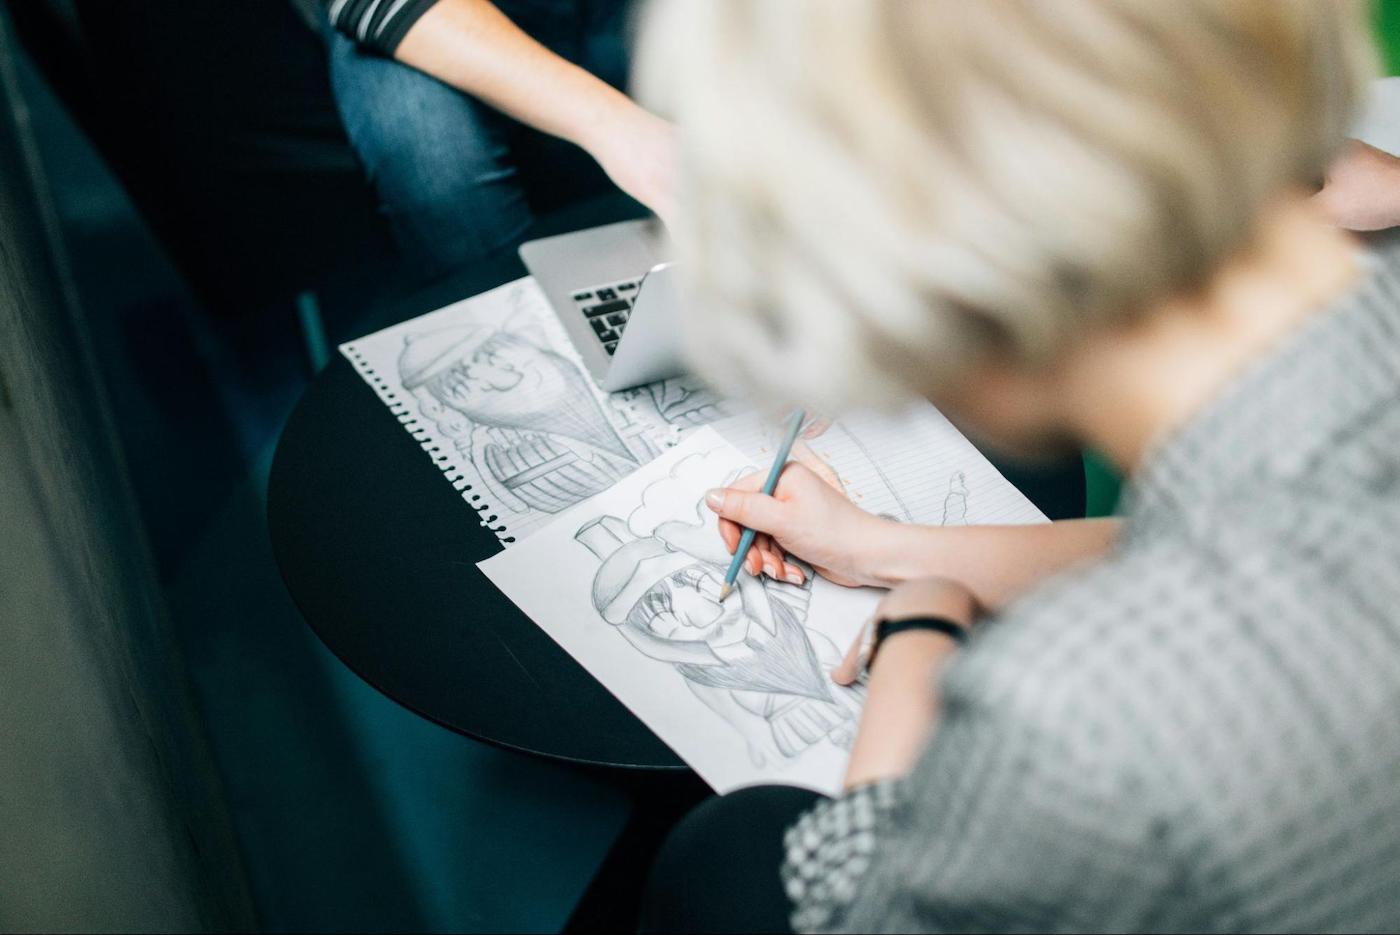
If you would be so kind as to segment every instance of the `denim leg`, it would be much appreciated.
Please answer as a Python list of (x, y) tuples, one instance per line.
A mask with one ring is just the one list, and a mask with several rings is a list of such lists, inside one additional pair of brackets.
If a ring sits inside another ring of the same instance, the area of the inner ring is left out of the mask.
[(416, 70), (389, 59), (360, 51), (350, 39), (334, 32), (328, 37), (332, 86), (347, 133), (393, 227), (398, 242), (407, 259), (428, 274), (444, 273), (518, 241), (532, 221), (511, 144), (520, 126), (486, 105)]

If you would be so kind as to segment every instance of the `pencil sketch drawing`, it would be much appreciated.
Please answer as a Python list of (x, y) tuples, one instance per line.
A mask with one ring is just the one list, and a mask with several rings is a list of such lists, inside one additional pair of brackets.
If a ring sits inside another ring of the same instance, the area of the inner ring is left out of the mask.
[(969, 492), (966, 483), (964, 471), (956, 471), (950, 476), (948, 490), (943, 506), (942, 525), (947, 526), (965, 525), (967, 516)]
[(681, 428), (696, 427), (710, 423), (728, 414), (727, 407), (720, 397), (693, 377), (678, 377), (654, 383), (626, 392), (620, 396), (644, 401), (665, 423)]
[(592, 581), (591, 600), (596, 614), (645, 659), (672, 667), (691, 692), (742, 736), (755, 768), (775, 758), (792, 760), (822, 742), (848, 750), (852, 742), (865, 688), (835, 686), (827, 673), (840, 660), (837, 648), (826, 636), (805, 626), (812, 578), (800, 586), (740, 574), (736, 595), (720, 602), (719, 595), (729, 557), (694, 493), (693, 477), (705, 469), (703, 453), (679, 460), (668, 475), (645, 488), (640, 503), (627, 519), (612, 514), (590, 518), (573, 537), (599, 564)]
[(400, 382), (418, 399), (420, 409), (492, 485), (500, 504), (518, 513), (528, 508), (553, 514), (609, 487), (652, 454), (629, 447), (604, 412), (598, 396), (577, 364), (551, 349), (542, 335), (534, 335), (528, 323), (516, 329), (506, 324), (470, 324), (408, 334), (398, 360)]
[(729, 414), (727, 404), (716, 394), (693, 377), (678, 377), (615, 393), (609, 399), (621, 434), (635, 450), (643, 451), (645, 460), (649, 460), (679, 440), (682, 431), (708, 424)]

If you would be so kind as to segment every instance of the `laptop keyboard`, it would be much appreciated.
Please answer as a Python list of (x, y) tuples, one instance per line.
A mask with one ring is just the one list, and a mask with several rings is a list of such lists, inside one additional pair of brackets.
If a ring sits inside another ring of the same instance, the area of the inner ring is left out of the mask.
[(608, 355), (613, 355), (629, 319), (641, 281), (641, 277), (607, 284), (575, 292), (572, 297), (577, 308), (588, 320), (593, 331)]

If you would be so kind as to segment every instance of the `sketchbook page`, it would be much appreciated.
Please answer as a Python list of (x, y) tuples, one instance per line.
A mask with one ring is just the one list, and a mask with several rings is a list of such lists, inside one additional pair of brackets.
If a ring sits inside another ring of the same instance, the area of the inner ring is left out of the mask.
[(494, 583), (720, 793), (759, 782), (799, 785), (832, 795), (839, 790), (864, 699), (863, 685), (843, 689), (828, 676), (878, 602), (879, 590), (841, 588), (810, 574), (802, 587), (740, 573), (737, 592), (721, 603), (718, 596), (729, 557), (716, 531), (715, 518), (702, 501), (706, 490), (726, 483), (754, 463), (707, 427), (605, 492), (569, 510), (524, 541), (478, 565)]
[[(850, 498), (865, 510), (901, 521), (928, 525), (1021, 524), (1048, 521), (1042, 512), (1012, 484), (931, 404), (918, 400), (896, 414), (857, 412), (826, 425), (820, 434), (801, 440), (813, 454), (831, 469)], [(747, 412), (715, 423), (714, 429), (760, 464), (770, 464), (782, 430)]]
[(525, 278), (343, 345), (339, 348), (489, 528), (507, 545), (531, 534), (557, 513), (607, 488), (679, 440), (684, 431), (728, 414), (718, 398), (692, 379), (678, 378), (623, 393), (605, 394), (589, 376), (535, 280)]

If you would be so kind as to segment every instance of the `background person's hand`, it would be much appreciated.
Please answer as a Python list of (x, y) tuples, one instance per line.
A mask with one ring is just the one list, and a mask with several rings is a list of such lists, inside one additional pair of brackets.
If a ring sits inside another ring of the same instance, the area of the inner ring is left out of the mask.
[(1400, 225), (1400, 158), (1356, 140), (1350, 140), (1328, 169), (1325, 186), (1313, 199), (1337, 226), (1354, 231), (1376, 231)]
[(759, 534), (745, 561), (745, 569), (752, 575), (764, 574), (799, 585), (806, 578), (801, 568), (786, 558), (791, 555), (808, 563), (827, 579), (844, 586), (858, 586), (873, 583), (864, 569), (863, 551), (882, 535), (890, 522), (858, 508), (837, 489), (804, 464), (792, 462), (785, 467), (772, 497), (760, 493), (765, 476), (757, 473), (747, 475), (728, 487), (710, 491), (706, 496), (708, 507), (719, 515), (719, 533), (731, 555), (737, 547), (743, 528), (752, 528)]
[(660, 217), (663, 222), (669, 224), (674, 215), (679, 164), (679, 147), (675, 127), (667, 121), (639, 107), (634, 107), (598, 134), (596, 141), (588, 147), (589, 151), (619, 188), (645, 205)]

